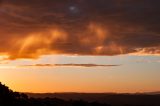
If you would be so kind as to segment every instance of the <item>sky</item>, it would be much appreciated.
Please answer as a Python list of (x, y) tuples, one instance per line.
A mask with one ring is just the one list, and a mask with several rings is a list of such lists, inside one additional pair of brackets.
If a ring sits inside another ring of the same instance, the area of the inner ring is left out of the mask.
[(160, 16), (160, 0), (80, 0), (4, 0), (0, 0), (0, 81), (16, 91), (25, 92), (121, 92), (137, 92), (160, 91), (160, 80), (159, 76), (160, 62), (160, 24), (159, 20)]

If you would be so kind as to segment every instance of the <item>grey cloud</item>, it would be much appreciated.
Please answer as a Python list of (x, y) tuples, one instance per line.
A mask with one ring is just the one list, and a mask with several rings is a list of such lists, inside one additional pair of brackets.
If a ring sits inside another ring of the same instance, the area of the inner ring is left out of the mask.
[[(159, 54), (160, 48), (160, 21), (159, 23), (160, 15), (160, 1), (158, 0), (92, 0), (1, 0), (0, 3), (0, 38), (0, 52), (9, 55), (11, 59), (22, 58), (36, 58), (41, 55), (46, 54), (68, 54), (91, 55), (114, 55), (134, 53), (139, 52), (138, 50), (145, 50), (146, 54)], [(75, 7), (76, 11), (69, 8), (71, 7)]]

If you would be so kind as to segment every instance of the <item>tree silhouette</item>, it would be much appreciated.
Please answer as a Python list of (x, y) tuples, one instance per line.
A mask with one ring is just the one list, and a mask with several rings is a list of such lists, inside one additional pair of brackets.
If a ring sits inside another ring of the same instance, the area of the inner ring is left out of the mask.
[(119, 94), (110, 94), (106, 95), (106, 99), (107, 97), (108, 99), (107, 103), (111, 103), (109, 104), (104, 104), (96, 102), (90, 102), (82, 100), (68, 100), (68, 101), (56, 98), (29, 98), (26, 94), (17, 92), (14, 92), (6, 86), (1, 83), (0, 84), (0, 106), (160, 106), (160, 95), (141, 95)]
[(1, 83), (0, 84), (0, 104), (4, 106), (12, 105), (20, 103), (20, 100), (22, 102), (23, 101), (24, 103), (24, 100), (27, 104), (28, 96), (22, 93), (14, 92), (11, 90), (6, 86)]
[(38, 99), (32, 98), (28, 98), (28, 96), (26, 94), (17, 92), (14, 92), (11, 90), (6, 86), (1, 83), (0, 84), (0, 106), (111, 106), (109, 105), (105, 105), (97, 103), (89, 103), (85, 101), (82, 100), (78, 101), (67, 101), (56, 98), (43, 98), (45, 99), (39, 98)]

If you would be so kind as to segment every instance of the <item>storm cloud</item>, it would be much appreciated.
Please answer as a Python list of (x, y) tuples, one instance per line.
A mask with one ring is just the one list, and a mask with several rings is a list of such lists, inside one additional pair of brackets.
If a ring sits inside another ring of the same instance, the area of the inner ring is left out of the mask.
[(106, 55), (110, 56), (124, 54), (142, 54), (159, 55), (160, 53), (160, 11), (160, 0), (93, 0), (0, 0), (0, 53), (3, 54), (8, 55), (10, 59), (25, 58), (36, 58), (42, 55), (51, 54), (84, 55)]

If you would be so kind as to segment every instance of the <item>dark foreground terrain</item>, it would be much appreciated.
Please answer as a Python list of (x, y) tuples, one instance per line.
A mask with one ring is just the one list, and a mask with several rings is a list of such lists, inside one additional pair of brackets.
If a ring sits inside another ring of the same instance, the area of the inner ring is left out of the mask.
[[(160, 95), (158, 94), (116, 94), (103, 94), (89, 93), (91, 94), (85, 93), (87, 94), (81, 93), (72, 93), (46, 94), (34, 94), (28, 93), (27, 95), (23, 93), (14, 92), (4, 85), (3, 86), (0, 82), (0, 106), (160, 106)], [(58, 98), (60, 99), (57, 99)]]
[(157, 91), (157, 93), (152, 92), (154, 93), (147, 93), (127, 94), (123, 94), (107, 93), (52, 93), (44, 94), (32, 93), (28, 93), (26, 94), (30, 97), (39, 98), (51, 97), (49, 98), (59, 98), (65, 100), (82, 100), (90, 102), (92, 102), (96, 101), (100, 103), (110, 104), (112, 106), (160, 106), (160, 95)]

